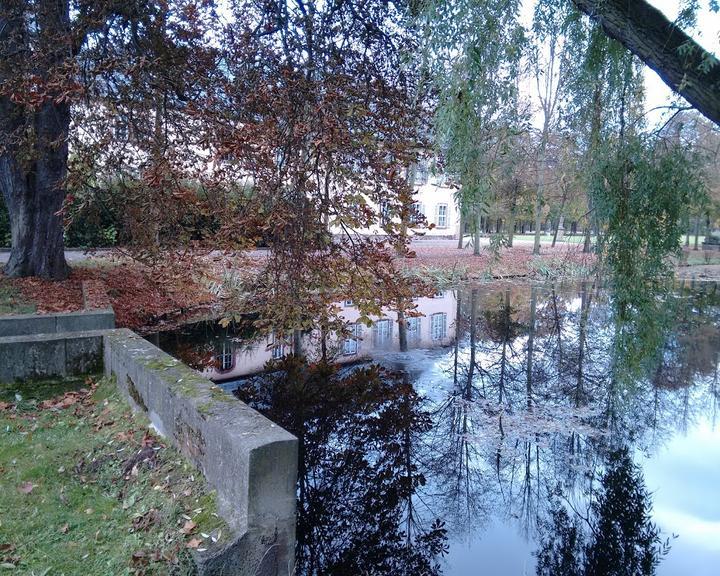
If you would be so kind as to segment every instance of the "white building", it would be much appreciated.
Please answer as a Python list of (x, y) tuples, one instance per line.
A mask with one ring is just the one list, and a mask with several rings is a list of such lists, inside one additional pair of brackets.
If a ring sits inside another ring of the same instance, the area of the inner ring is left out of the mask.
[[(457, 190), (457, 186), (452, 184), (445, 175), (431, 175), (426, 165), (421, 165), (416, 168), (414, 194), (414, 207), (417, 214), (422, 214), (424, 222), (421, 226), (411, 227), (409, 233), (414, 236), (436, 238), (457, 238), (460, 231), (460, 214), (455, 197)], [(384, 208), (367, 199), (368, 203), (378, 215), (378, 222), (367, 228), (354, 229), (355, 233), (366, 236), (374, 235), (383, 236), (386, 232), (382, 224)], [(340, 235), (345, 229), (338, 226), (331, 226), (331, 233)]]
[(426, 228), (412, 230), (416, 234), (422, 234), (427, 237), (446, 237), (457, 238), (460, 231), (460, 215), (455, 196), (458, 189), (449, 185), (444, 177), (438, 176), (431, 176), (423, 183), (416, 186), (415, 191), (415, 205), (418, 212), (424, 215), (427, 224)]

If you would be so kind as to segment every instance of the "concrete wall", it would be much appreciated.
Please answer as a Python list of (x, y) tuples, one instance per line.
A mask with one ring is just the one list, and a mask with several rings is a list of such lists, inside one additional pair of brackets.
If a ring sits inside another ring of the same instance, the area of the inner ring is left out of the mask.
[(294, 559), (297, 462), (298, 442), (296, 438), (249, 407), (221, 390), (211, 382), (129, 330), (107, 331), (104, 338), (105, 372), (116, 376), (120, 388), (136, 408), (147, 412), (153, 425), (168, 438), (202, 471), (210, 486), (217, 490), (219, 513), (239, 536), (227, 546), (196, 555), (201, 573), (227, 576), (288, 575), (292, 573)]
[(103, 369), (103, 341), (104, 331), (89, 331), (85, 332), (67, 332), (63, 333), (16, 336), (0, 338), (0, 382), (7, 383), (16, 381), (100, 373)]
[(0, 337), (4, 337), (37, 334), (59, 333), (111, 329), (115, 327), (114, 313), (112, 309), (99, 310), (51, 314), (33, 314), (0, 316)]

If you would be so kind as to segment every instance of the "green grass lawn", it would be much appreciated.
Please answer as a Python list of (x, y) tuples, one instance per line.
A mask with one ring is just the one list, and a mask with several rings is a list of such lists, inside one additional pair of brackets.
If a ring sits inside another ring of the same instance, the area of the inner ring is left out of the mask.
[[(566, 233), (562, 238), (558, 238), (556, 245), (562, 243), (582, 244), (584, 241), (584, 234), (576, 234), (572, 236)], [(534, 241), (534, 233), (527, 233), (525, 234), (515, 234), (513, 239), (519, 239), (525, 241)], [(541, 234), (540, 238), (541, 244), (545, 245), (552, 242), (553, 236), (552, 234)], [(594, 241), (595, 237), (591, 236), (591, 241)]]
[(36, 309), (35, 305), (31, 302), (26, 301), (22, 296), (19, 289), (0, 279), (0, 315), (15, 314), (21, 314), (34, 313)]
[[(11, 404), (0, 402), (0, 573), (34, 575), (58, 575), (192, 574), (195, 570), (187, 547), (203, 549), (228, 533), (217, 513), (214, 493), (208, 491), (200, 474), (180, 454), (147, 431), (147, 423), (132, 413), (110, 381), (103, 380), (85, 392), (70, 392), (51, 400), (23, 399)], [(14, 395), (13, 387), (6, 386), (4, 396)]]
[(713, 264), (720, 264), (720, 252), (716, 251), (692, 251), (687, 254), (687, 258), (684, 261), (685, 264), (691, 266)]

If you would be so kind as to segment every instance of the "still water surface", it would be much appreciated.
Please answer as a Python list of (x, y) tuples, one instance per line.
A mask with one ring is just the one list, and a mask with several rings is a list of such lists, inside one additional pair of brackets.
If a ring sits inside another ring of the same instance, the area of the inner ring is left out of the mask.
[[(341, 304), (350, 330), (328, 346), (337, 363), (304, 365), (290, 355), (290, 346), (270, 336), (256, 339), (249, 330), (201, 323), (151, 337), (164, 349), (186, 361), (296, 435), (301, 443), (298, 495), (298, 574), (443, 574), (454, 576), (642, 574), (712, 576), (720, 575), (720, 442), (718, 365), (720, 357), (720, 291), (715, 283), (680, 287), (644, 318), (636, 318), (630, 326), (618, 323), (610, 295), (590, 282), (566, 286), (488, 285), (458, 289), (416, 301), (420, 315), (408, 325), (408, 352), (399, 352), (397, 319), (392, 313), (369, 327), (354, 325), (358, 315), (351, 302)], [(303, 351), (312, 359), (317, 349), (317, 335), (307, 334)]]

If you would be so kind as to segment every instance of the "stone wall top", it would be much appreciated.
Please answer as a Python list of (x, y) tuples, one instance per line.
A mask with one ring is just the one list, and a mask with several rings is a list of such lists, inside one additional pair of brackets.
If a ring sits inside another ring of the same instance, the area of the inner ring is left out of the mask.
[(115, 328), (115, 317), (112, 309), (90, 310), (75, 312), (47, 314), (0, 315), (0, 337), (18, 336), (27, 335), (87, 331), (111, 329)]

